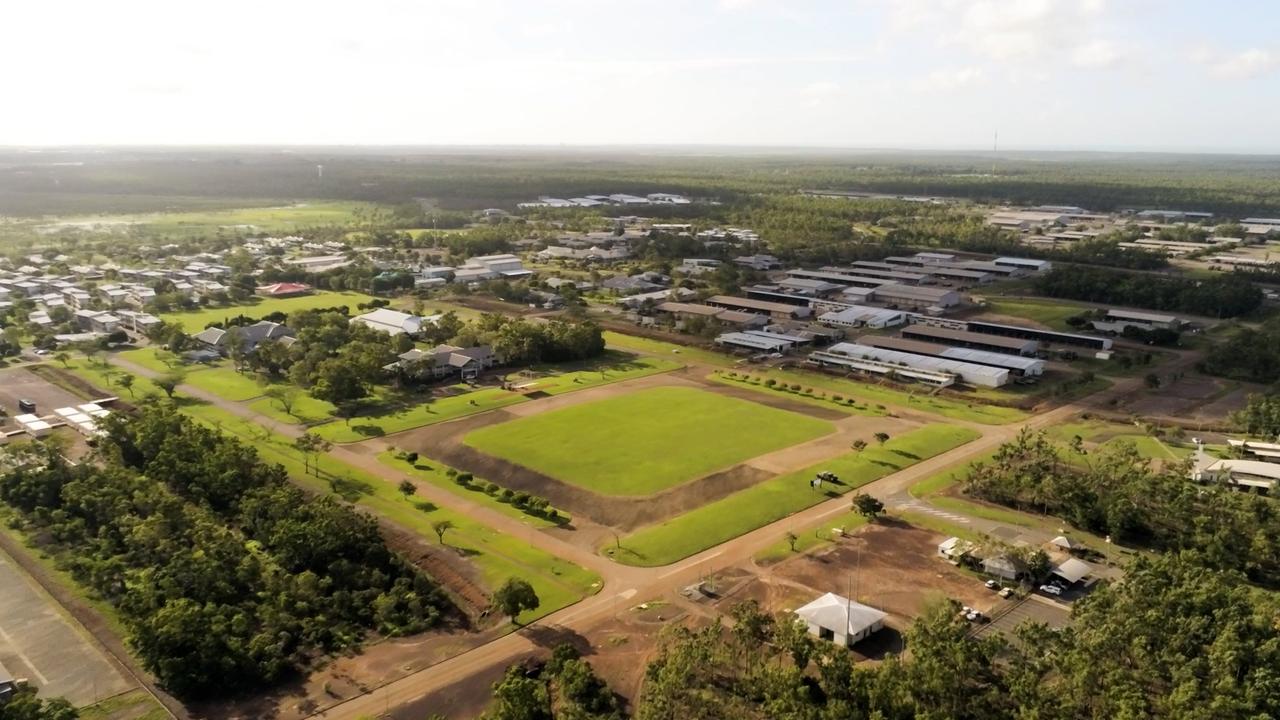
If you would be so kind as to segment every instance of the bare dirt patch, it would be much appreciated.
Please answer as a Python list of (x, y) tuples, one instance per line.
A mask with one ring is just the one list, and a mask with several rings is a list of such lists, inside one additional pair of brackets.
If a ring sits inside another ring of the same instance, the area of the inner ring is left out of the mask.
[[(879, 608), (904, 623), (919, 615), (927, 602), (949, 597), (986, 613), (999, 602), (998, 596), (984, 587), (979, 580), (960, 571), (937, 556), (936, 548), (945, 536), (894, 521), (884, 519), (869, 525), (825, 551), (789, 559), (770, 568), (765, 577), (813, 590), (803, 598), (806, 603), (818, 594), (828, 592), (854, 596), (857, 601)], [(783, 597), (793, 596), (784, 592)]]

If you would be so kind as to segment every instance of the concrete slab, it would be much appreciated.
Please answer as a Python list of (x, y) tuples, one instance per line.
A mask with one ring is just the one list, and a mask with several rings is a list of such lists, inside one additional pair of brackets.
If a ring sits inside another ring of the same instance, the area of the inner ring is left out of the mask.
[(27, 678), (43, 697), (63, 697), (77, 706), (86, 705), (131, 689), (136, 685), (120, 674), (102, 652), (35, 582), (4, 553), (0, 551), (0, 661), (15, 677)]

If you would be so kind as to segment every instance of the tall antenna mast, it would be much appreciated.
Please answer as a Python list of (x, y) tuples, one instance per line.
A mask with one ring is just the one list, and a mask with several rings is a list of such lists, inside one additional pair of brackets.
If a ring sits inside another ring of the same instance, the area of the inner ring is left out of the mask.
[(996, 175), (996, 158), (998, 151), (998, 128), (994, 131), (993, 140), (993, 148), (992, 171), (991, 173), (993, 177)]

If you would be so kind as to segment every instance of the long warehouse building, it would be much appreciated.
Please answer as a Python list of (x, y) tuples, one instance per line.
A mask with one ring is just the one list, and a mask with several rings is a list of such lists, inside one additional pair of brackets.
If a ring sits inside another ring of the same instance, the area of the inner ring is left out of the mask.
[(1015, 338), (971, 332), (966, 330), (957, 330), (929, 325), (915, 324), (904, 328), (901, 335), (906, 338), (926, 341), (993, 352), (1027, 356), (1034, 356), (1038, 349), (1038, 343), (1034, 340)]
[(898, 337), (874, 335), (865, 335), (857, 339), (858, 343), (880, 348), (974, 363), (1007, 369), (1016, 377), (1038, 377), (1044, 374), (1045, 364), (1043, 360), (980, 350), (950, 346)]
[(890, 372), (944, 387), (951, 384), (937, 379), (949, 374), (970, 385), (993, 388), (1005, 386), (1009, 381), (1010, 371), (1006, 369), (949, 359), (896, 351), (857, 343), (838, 343), (822, 351), (809, 354), (810, 362), (826, 366), (832, 365), (848, 367), (886, 375)]

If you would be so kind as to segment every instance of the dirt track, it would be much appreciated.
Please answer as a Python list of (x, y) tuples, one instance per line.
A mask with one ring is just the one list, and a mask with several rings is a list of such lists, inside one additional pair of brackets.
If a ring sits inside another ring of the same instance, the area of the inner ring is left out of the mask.
[[(767, 393), (713, 383), (679, 373), (668, 373), (554, 397), (394, 435), (394, 444), (514, 490), (540, 495), (574, 516), (625, 532), (664, 520), (762, 482), (778, 474), (789, 472), (845, 453), (854, 439), (870, 440), (874, 431), (885, 427), (892, 431), (904, 431), (910, 424), (898, 419), (877, 418), (873, 429), (865, 418)], [(820, 438), (768, 453), (703, 477), (648, 496), (626, 497), (600, 494), (509, 461), (483, 453), (463, 443), (464, 436), (480, 428), (581, 403), (596, 401), (646, 388), (672, 385), (689, 386), (795, 413), (816, 417), (836, 424), (836, 431)]]

